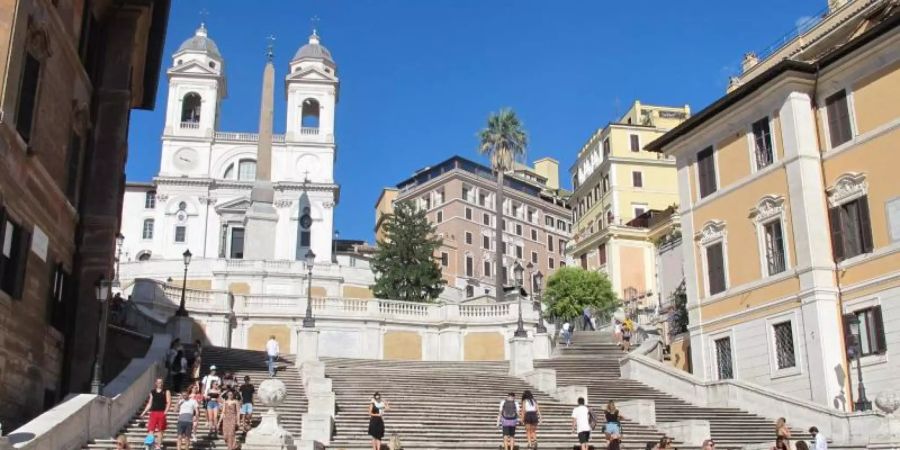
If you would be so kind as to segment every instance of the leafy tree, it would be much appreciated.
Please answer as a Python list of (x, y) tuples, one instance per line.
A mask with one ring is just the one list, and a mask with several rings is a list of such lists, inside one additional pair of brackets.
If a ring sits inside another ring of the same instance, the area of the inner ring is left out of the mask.
[(416, 209), (410, 202), (398, 202), (394, 212), (386, 220), (384, 227), (385, 231), (385, 239), (379, 242), (372, 261), (372, 265), (376, 280), (373, 290), (376, 297), (411, 301), (426, 302), (437, 298), (443, 290), (445, 282), (441, 276), (441, 269), (435, 260), (434, 253), (442, 245), (442, 239), (435, 236), (435, 229), (429, 221), (424, 211)]
[(515, 112), (508, 108), (504, 108), (498, 113), (489, 115), (486, 128), (479, 132), (479, 152), (490, 157), (492, 168), (496, 174), (495, 212), (496, 216), (495, 233), (495, 241), (498, 250), (495, 254), (494, 272), (495, 276), (495, 297), (498, 302), (503, 300), (503, 289), (502, 278), (503, 256), (499, 249), (502, 241), (503, 193), (504, 178), (505, 172), (512, 169), (515, 159), (524, 154), (527, 146), (527, 135), (520, 121)]
[(683, 279), (678, 287), (670, 294), (669, 298), (674, 310), (670, 318), (670, 337), (688, 331), (689, 318), (687, 308), (687, 299), (685, 281)]
[(618, 307), (620, 303), (613, 291), (611, 284), (606, 275), (576, 267), (561, 267), (549, 278), (543, 299), (548, 309), (548, 313), (552, 316), (564, 319), (570, 319), (580, 315), (585, 307), (590, 307), (602, 316), (610, 313)]

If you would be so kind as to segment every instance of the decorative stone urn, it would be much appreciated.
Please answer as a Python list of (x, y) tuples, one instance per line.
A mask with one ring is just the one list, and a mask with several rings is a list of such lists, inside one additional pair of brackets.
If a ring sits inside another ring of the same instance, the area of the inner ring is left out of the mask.
[(262, 419), (259, 425), (248, 432), (243, 449), (248, 450), (295, 450), (294, 439), (290, 432), (281, 427), (276, 409), (284, 401), (288, 393), (285, 384), (278, 379), (273, 378), (262, 381), (257, 391), (257, 398), (269, 409), (262, 414)]
[(868, 448), (873, 449), (896, 449), (900, 448), (900, 417), (895, 416), (895, 412), (900, 408), (900, 396), (897, 392), (883, 391), (875, 398), (875, 405), (886, 414), (882, 424), (869, 440)]

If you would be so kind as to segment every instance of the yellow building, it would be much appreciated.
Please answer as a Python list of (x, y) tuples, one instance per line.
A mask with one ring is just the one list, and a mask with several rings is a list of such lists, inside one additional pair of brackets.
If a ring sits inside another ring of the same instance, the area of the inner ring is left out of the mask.
[(762, 57), (751, 54), (743, 75), (733, 80), (731, 92), (648, 146), (677, 160), (693, 368), (696, 375), (710, 380), (732, 378), (755, 383), (838, 409), (851, 409), (858, 391), (856, 370), (848, 370), (848, 348), (861, 350), (862, 371), (869, 399), (894, 386), (899, 365), (900, 335), (900, 183), (896, 180), (900, 159), (900, 12), (891, 1), (832, 1), (830, 13), (780, 49)]
[(616, 293), (634, 307), (646, 307), (656, 305), (659, 288), (655, 273), (655, 240), (671, 231), (671, 226), (660, 229), (659, 224), (672, 222), (659, 218), (672, 216), (660, 213), (678, 202), (675, 160), (653, 152), (645, 151), (645, 146), (688, 118), (690, 114), (689, 107), (668, 107), (644, 105), (636, 101), (627, 113), (618, 120), (597, 131), (580, 150), (576, 163), (570, 169), (574, 191), (570, 198), (575, 220), (574, 236), (567, 252), (573, 263), (586, 269), (602, 271), (608, 274)]

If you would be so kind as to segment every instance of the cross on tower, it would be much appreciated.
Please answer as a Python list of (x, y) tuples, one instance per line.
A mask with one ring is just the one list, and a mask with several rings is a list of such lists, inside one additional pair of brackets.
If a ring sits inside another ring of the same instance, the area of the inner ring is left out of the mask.
[(200, 19), (201, 24), (204, 24), (209, 15), (210, 14), (208, 10), (204, 8), (203, 8), (198, 11), (198, 15)]
[(313, 33), (313, 34), (317, 34), (317, 30), (320, 20), (319, 16), (315, 15), (313, 15), (310, 19), (310, 23)]
[(274, 35), (271, 34), (265, 38), (268, 42), (266, 49), (266, 55), (269, 61), (273, 61), (272, 60), (274, 56), (274, 43), (276, 39)]

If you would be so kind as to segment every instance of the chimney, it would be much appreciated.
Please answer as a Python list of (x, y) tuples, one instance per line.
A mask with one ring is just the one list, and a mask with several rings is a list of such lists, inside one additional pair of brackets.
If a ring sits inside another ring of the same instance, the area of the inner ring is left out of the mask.
[(559, 189), (559, 164), (557, 160), (549, 157), (545, 157), (534, 162), (534, 171), (538, 174), (547, 179), (546, 186), (549, 189)]
[(742, 62), (742, 73), (746, 73), (751, 68), (758, 64), (759, 60), (755, 52), (747, 52), (744, 56)]

